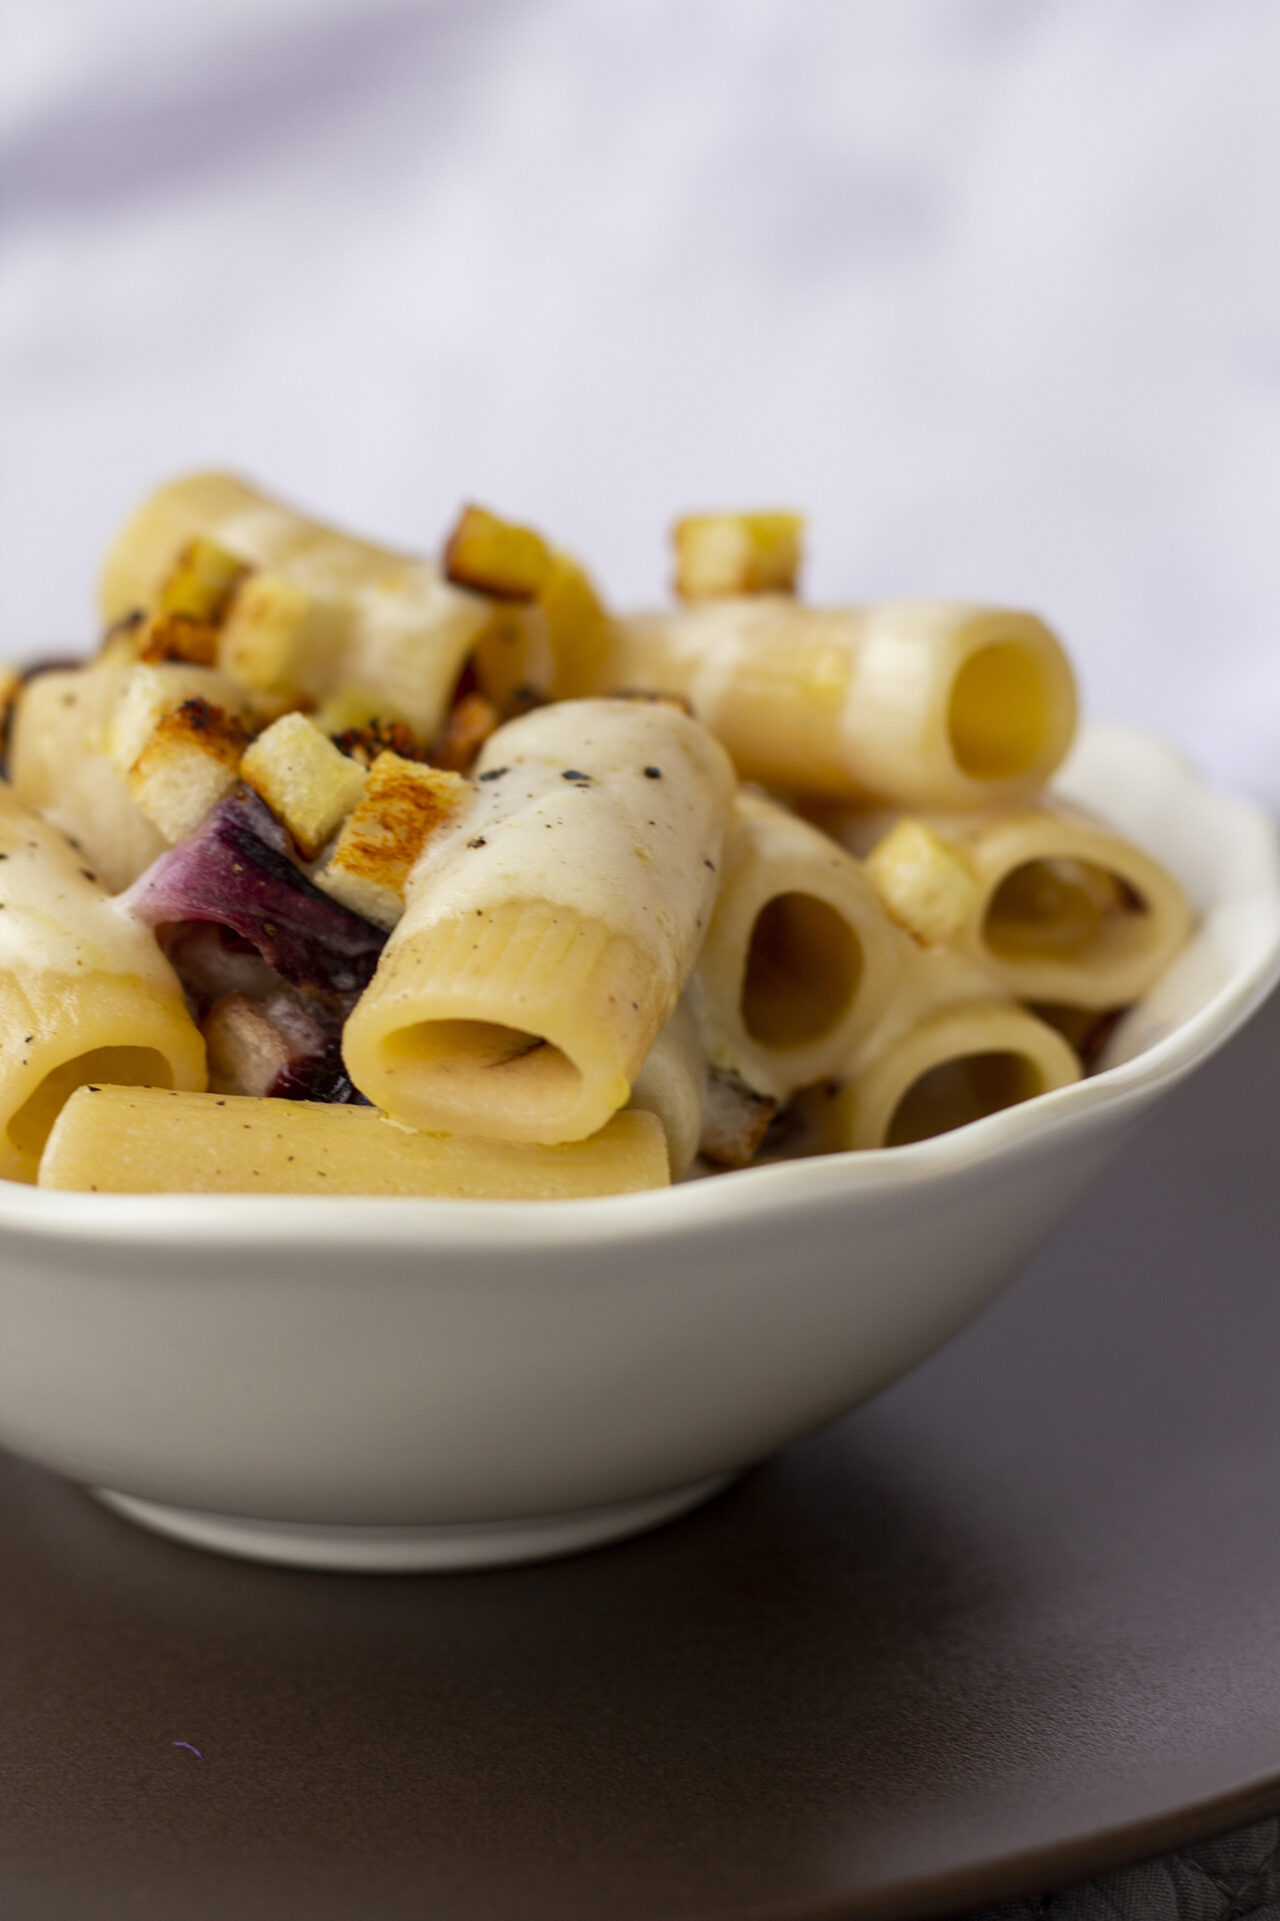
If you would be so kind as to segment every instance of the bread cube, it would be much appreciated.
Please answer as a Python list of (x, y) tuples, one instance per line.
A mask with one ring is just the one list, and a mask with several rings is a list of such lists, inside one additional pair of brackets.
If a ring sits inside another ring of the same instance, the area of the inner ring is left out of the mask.
[(673, 531), (676, 566), (674, 589), (683, 600), (692, 601), (747, 594), (794, 593), (802, 560), (804, 517), (790, 512), (739, 513), (695, 515), (679, 520)]
[(439, 768), (460, 773), (468, 772), (485, 740), (501, 724), (503, 716), (496, 705), (483, 694), (473, 693), (463, 696), (452, 709), (443, 734), (436, 743), (433, 753), (434, 764)]
[(551, 548), (534, 530), (506, 521), (479, 506), (465, 506), (445, 545), (443, 562), (448, 580), (497, 599), (523, 601), (535, 598), (554, 568)]
[(866, 863), (866, 871), (889, 916), (923, 945), (941, 945), (955, 938), (977, 909), (980, 885), (963, 851), (919, 820), (903, 819), (876, 845)]
[(712, 1068), (708, 1072), (703, 1095), (702, 1124), (699, 1151), (704, 1158), (724, 1167), (739, 1168), (747, 1166), (760, 1148), (770, 1123), (779, 1109), (777, 1101), (756, 1091), (732, 1071)]
[(248, 736), (239, 718), (199, 696), (192, 696), (161, 716), (127, 775), (129, 789), (139, 807), (172, 845), (192, 834), (207, 812), (238, 783), (241, 758)]
[(209, 667), (214, 665), (218, 650), (218, 629), (214, 624), (186, 613), (176, 612), (160, 612), (144, 621), (133, 635), (133, 651), (138, 660), (150, 664), (174, 661)]
[(187, 700), (198, 699), (242, 721), (244, 717), (243, 696), (230, 679), (213, 668), (174, 662), (139, 664), (127, 672), (111, 720), (104, 744), (116, 771), (127, 778), (163, 717), (176, 711)]
[(246, 579), (231, 605), (217, 637), (217, 663), (221, 671), (247, 689), (288, 706), (303, 698), (323, 698), (350, 630), (350, 610), (340, 602), (315, 596), (295, 583), (261, 571)]
[(314, 859), (361, 797), (366, 779), (365, 767), (348, 757), (305, 716), (294, 712), (275, 721), (246, 749), (240, 767), (241, 778), (260, 795), (277, 819), (285, 826), (305, 858)]
[(405, 882), (430, 840), (468, 802), (473, 790), (460, 775), (408, 761), (391, 752), (384, 752), (372, 763), (361, 800), (347, 819), (326, 865), (313, 876), (317, 885), (352, 911), (384, 928), (393, 928), (403, 911)]
[(173, 570), (161, 588), (158, 604), (158, 612), (185, 616), (216, 628), (225, 617), (237, 590), (250, 572), (246, 562), (202, 536), (190, 543), (182, 552)]

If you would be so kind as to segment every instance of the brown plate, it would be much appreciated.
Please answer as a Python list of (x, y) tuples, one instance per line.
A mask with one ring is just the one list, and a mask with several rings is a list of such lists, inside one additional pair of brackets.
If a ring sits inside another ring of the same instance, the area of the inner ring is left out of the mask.
[(678, 1921), (932, 1913), (1047, 1887), (1280, 1808), (1280, 1000), (1174, 1099), (1013, 1291), (966, 1336), (880, 1401), (752, 1473), (711, 1507), (649, 1537), (570, 1561), (499, 1573), (396, 1579), (300, 1574), (223, 1561), (134, 1531), (75, 1490), (7, 1457), (0, 1466), (0, 1907), (7, 1921), (60, 1917), (342, 1921)]

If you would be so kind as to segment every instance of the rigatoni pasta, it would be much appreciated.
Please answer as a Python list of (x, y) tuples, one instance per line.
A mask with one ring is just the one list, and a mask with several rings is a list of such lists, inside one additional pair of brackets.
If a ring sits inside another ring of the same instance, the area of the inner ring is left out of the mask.
[(759, 791), (740, 790), (725, 845), (720, 893), (695, 973), (693, 998), (710, 1063), (733, 1072), (760, 1092), (779, 1098), (839, 1070), (883, 1014), (906, 960), (904, 939), (889, 921), (860, 864), (824, 834)]
[(742, 776), (783, 791), (888, 802), (913, 807), (977, 807), (1024, 796), (1045, 784), (1070, 746), (1076, 720), (1074, 678), (1060, 643), (1042, 621), (1030, 614), (943, 601), (899, 601), (862, 609), (827, 610), (807, 606), (786, 595), (770, 594), (702, 601), (676, 612), (619, 620), (601, 689), (656, 687), (687, 696), (696, 715), (726, 744)]
[(414, 1125), (541, 1142), (584, 1138), (623, 1103), (641, 1065), (679, 998), (710, 919), (734, 784), (728, 756), (696, 723), (669, 707), (619, 701), (560, 702), (507, 725), (489, 739), (476, 763), (473, 803), (429, 843), (407, 886), (404, 915), (391, 935), (377, 973), (347, 1024), (343, 1050), (355, 1086), (390, 1113)]
[(60, 832), (22, 806), (7, 786), (0, 782), (0, 1178), (33, 1180), (48, 1133), (63, 1103), (78, 1086), (96, 1080), (193, 1090), (205, 1086), (205, 1051), (174, 974), (150, 934), (113, 903)]
[(435, 563), (333, 531), (238, 479), (206, 473), (158, 490), (116, 540), (103, 579), (104, 647), (86, 666), (8, 675), (10, 792), (0, 796), (0, 1173), (56, 1188), (548, 1198), (624, 1192), (791, 1153), (896, 1149), (1075, 1081), (1187, 937), (1192, 912), (1175, 880), (1138, 848), (1044, 794), (1075, 727), (1074, 679), (1057, 637), (1032, 614), (925, 599), (828, 610), (798, 600), (803, 522), (788, 512), (693, 515), (677, 527), (677, 612), (617, 618), (578, 562), (530, 527), (466, 506)]
[(105, 1085), (83, 1088), (70, 1099), (53, 1129), (40, 1166), (39, 1185), (99, 1192), (180, 1192), (355, 1194), (482, 1200), (582, 1198), (664, 1186), (668, 1179), (667, 1147), (661, 1125), (652, 1113), (628, 1110), (614, 1115), (593, 1139), (539, 1147), (409, 1130), (365, 1107), (196, 1093), (167, 1094), (151, 1088)]

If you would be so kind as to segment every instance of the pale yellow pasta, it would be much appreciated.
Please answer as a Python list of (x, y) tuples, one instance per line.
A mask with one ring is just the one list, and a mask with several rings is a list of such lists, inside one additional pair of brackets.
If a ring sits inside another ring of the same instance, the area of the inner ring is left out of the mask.
[(343, 1054), (355, 1085), (376, 1104), (410, 1124), (512, 1140), (552, 1142), (584, 1138), (623, 1105), (648, 1052), (676, 1006), (710, 918), (734, 784), (729, 758), (704, 729), (671, 707), (594, 699), (548, 706), (496, 731), (478, 757), (473, 802), (430, 842), (405, 887), (405, 913), (391, 934), (375, 977), (346, 1024)]
[[(956, 949), (979, 965), (1002, 991), (1022, 1000), (1104, 1009), (1126, 1005), (1144, 995), (1189, 937), (1192, 912), (1181, 886), (1159, 862), (1114, 832), (1062, 806), (1045, 804), (981, 817), (932, 816), (929, 828), (961, 858), (975, 883), (963, 922), (951, 936)], [(883, 834), (884, 821), (846, 824), (846, 837), (861, 847)]]
[(933, 1008), (879, 1048), (844, 1083), (816, 1088), (802, 1098), (822, 1152), (904, 1145), (940, 1134), (1032, 1097), (1071, 1084), (1081, 1077), (1080, 1061), (1062, 1036), (1012, 1001), (975, 999)]
[(975, 807), (1032, 792), (1050, 776), (1070, 746), (1077, 718), (1074, 679), (1061, 645), (1045, 624), (1030, 614), (941, 601), (902, 601), (861, 609), (820, 610), (783, 595), (751, 595), (702, 603), (669, 613), (618, 621), (602, 686), (651, 689), (685, 695), (700, 719), (725, 743), (743, 776), (779, 790), (835, 797), (873, 797), (911, 807)]
[(568, 1145), (537, 1146), (413, 1132), (366, 1108), (299, 1101), (104, 1086), (82, 1089), (67, 1103), (49, 1138), (38, 1173), (41, 1187), (102, 1192), (183, 1192), (353, 1194), (484, 1200), (548, 1200), (620, 1193), (665, 1186), (669, 1179), (666, 1139), (655, 1115), (631, 1110), (616, 1115), (592, 1138)]
[(82, 668), (37, 674), (23, 689), (14, 715), (8, 770), (15, 795), (72, 838), (85, 860), (109, 890), (115, 893), (130, 884), (169, 844), (162, 833), (144, 813), (108, 753), (111, 728), (121, 694), (133, 667), (132, 657), (110, 652)]
[(92, 878), (61, 833), (21, 805), (8, 787), (0, 783), (0, 1177), (32, 1181), (48, 1130), (73, 1089), (94, 1080), (188, 1089), (205, 1086), (204, 1047), (176, 979), (150, 931), (135, 924)]
[(687, 1173), (697, 1154), (702, 1131), (707, 1065), (698, 1027), (683, 998), (655, 1041), (631, 1089), (629, 1107), (653, 1113), (661, 1123), (667, 1143), (672, 1181), (677, 1181)]
[(711, 1065), (733, 1073), (761, 1092), (783, 1099), (800, 1086), (836, 1072), (881, 1018), (909, 957), (907, 940), (888, 920), (859, 863), (831, 839), (764, 795), (744, 790), (737, 797), (723, 856), (720, 892), (690, 993)]
[[(242, 588), (245, 604), (233, 603), (218, 662), (265, 692), (284, 686), (319, 702), (343, 686), (357, 687), (380, 699), (389, 717), (400, 717), (428, 737), (438, 732), (466, 661), (495, 619), (489, 601), (449, 584), (435, 565), (324, 527), (229, 475), (190, 475), (152, 495), (123, 530), (109, 555), (101, 587), (102, 616), (110, 623), (139, 608), (151, 610), (187, 544), (205, 538), (258, 571)], [(552, 674), (548, 641), (533, 637), (542, 652), (521, 662), (526, 678), (548, 686)], [(526, 629), (516, 626), (507, 652), (519, 655)], [(251, 663), (266, 660), (260, 679)]]

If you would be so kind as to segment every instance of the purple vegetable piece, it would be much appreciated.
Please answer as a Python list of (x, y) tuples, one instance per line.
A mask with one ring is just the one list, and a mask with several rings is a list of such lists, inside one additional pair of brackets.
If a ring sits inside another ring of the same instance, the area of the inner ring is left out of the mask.
[(311, 883), (294, 859), (290, 838), (258, 796), (242, 786), (211, 810), (194, 834), (157, 859), (122, 899), (135, 918), (152, 927), (210, 921), (251, 942), (266, 962), (291, 984), (341, 994), (359, 993), (370, 981), (387, 937), (385, 931), (340, 906)]

